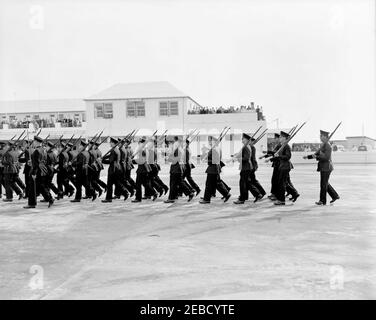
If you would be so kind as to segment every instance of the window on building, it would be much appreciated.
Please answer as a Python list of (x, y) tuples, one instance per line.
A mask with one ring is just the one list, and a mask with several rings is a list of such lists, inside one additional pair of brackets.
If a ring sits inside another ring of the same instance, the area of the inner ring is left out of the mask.
[(14, 115), (10, 115), (9, 118), (11, 121), (15, 121), (16, 120), (16, 116)]
[(94, 117), (97, 118), (104, 118), (106, 119), (113, 118), (113, 107), (112, 103), (95, 103), (94, 106)]
[(35, 114), (34, 116), (33, 114), (33, 119), (35, 120), (39, 120), (39, 115)]
[(178, 114), (178, 102), (176, 101), (161, 101), (159, 105), (159, 112), (160, 116), (177, 116)]
[(142, 101), (127, 101), (127, 117), (145, 117), (145, 103)]

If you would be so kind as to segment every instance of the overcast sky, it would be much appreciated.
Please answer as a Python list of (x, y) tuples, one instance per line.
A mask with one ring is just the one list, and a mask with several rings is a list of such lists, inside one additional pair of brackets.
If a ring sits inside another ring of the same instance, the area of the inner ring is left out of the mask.
[(49, 1), (0, 1), (0, 99), (75, 98), (87, 97), (118, 82), (168, 81), (203, 105), (221, 106), (248, 104), (252, 101), (262, 106), (270, 127), (275, 127), (277, 117), (281, 128), (306, 120), (310, 122), (295, 141), (317, 140), (318, 129), (332, 130), (340, 119), (344, 123), (335, 138), (362, 134), (362, 126), (366, 135), (376, 138), (375, 77), (375, 8), (373, 0), (335, 1), (211, 1), (145, 1)]

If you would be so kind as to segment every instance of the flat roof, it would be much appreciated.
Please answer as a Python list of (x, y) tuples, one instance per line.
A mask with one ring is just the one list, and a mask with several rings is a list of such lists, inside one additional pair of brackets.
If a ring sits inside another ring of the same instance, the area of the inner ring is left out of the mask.
[(38, 113), (45, 113), (68, 112), (85, 112), (86, 110), (85, 102), (81, 99), (47, 99), (43, 100), (14, 100), (0, 101), (0, 114), (12, 114), (31, 113), (29, 114)]

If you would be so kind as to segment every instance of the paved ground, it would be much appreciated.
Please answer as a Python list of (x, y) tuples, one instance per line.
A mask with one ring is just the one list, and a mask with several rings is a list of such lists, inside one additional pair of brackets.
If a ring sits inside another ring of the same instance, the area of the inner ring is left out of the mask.
[[(337, 165), (331, 181), (343, 199), (332, 206), (318, 207), (313, 204), (318, 198), (318, 176), (313, 165), (296, 165), (292, 173), (292, 180), (302, 195), (296, 204), (283, 207), (275, 207), (267, 200), (254, 204), (250, 202), (240, 207), (215, 199), (211, 205), (199, 205), (197, 199), (191, 203), (182, 200), (172, 205), (163, 204), (161, 198), (154, 203), (147, 201), (141, 204), (119, 201), (109, 204), (85, 201), (79, 204), (71, 204), (66, 200), (61, 200), (49, 211), (43, 203), (32, 212), (21, 209), (24, 202), (0, 203), (0, 299), (81, 299), (85, 298), (126, 299), (150, 299), (260, 298), (345, 299), (376, 298), (376, 219), (375, 193), (376, 187), (376, 166)], [(224, 178), (233, 188), (233, 199), (238, 195), (238, 173), (236, 168), (226, 167)], [(269, 190), (270, 168), (262, 165), (258, 174), (260, 180)], [(199, 184), (204, 185), (203, 167), (194, 169)]]

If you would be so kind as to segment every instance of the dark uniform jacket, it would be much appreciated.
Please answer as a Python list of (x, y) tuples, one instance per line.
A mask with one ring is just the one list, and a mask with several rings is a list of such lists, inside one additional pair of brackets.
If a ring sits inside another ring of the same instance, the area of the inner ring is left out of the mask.
[(69, 159), (69, 155), (67, 151), (63, 151), (61, 152), (60, 153), (58, 159), (59, 168), (62, 169), (67, 167)]
[(333, 168), (331, 157), (332, 149), (331, 145), (328, 142), (322, 143), (318, 151), (313, 155), (308, 156), (309, 160), (315, 157), (318, 162), (317, 172), (318, 171), (326, 172), (330, 172), (334, 169)]
[(47, 162), (46, 164), (50, 175), (53, 175), (55, 171), (54, 167), (57, 162), (58, 162), (57, 155), (51, 150), (47, 152)]
[(176, 148), (170, 155), (169, 158), (169, 162), (171, 162), (170, 170), (170, 174), (178, 173), (182, 173), (182, 168), (180, 163), (182, 156), (180, 148)]
[(15, 174), (19, 172), (18, 154), (17, 151), (13, 150), (9, 150), (9, 151), (4, 153), (2, 159), (2, 163), (4, 167), (3, 172), (5, 174)]
[(258, 164), (256, 158), (256, 149), (252, 144), (251, 149), (252, 153), (251, 154), (251, 162), (253, 167), (253, 171), (254, 170), (256, 171), (258, 168)]
[(76, 173), (85, 175), (88, 174), (88, 168), (90, 157), (90, 155), (88, 151), (85, 150), (78, 154), (76, 161)]
[(220, 161), (221, 163), (221, 152), (219, 151), (215, 148), (209, 150), (207, 160), (208, 158), (208, 166), (205, 172), (205, 173), (210, 174), (220, 174), (221, 170)]
[(105, 164), (109, 164), (108, 172), (109, 174), (113, 174), (118, 172), (121, 170), (120, 161), (120, 151), (118, 147), (117, 146), (112, 150), (111, 150), (110, 154), (104, 158), (102, 162)]
[(282, 149), (279, 153), (278, 157), (279, 161), (279, 165), (278, 169), (281, 170), (286, 170), (290, 171), (292, 168), (292, 164), (290, 160), (291, 158), (291, 148), (289, 144), (285, 144)]
[(44, 176), (48, 175), (47, 162), (47, 152), (41, 147), (37, 147), (34, 151), (31, 156), (32, 165), (31, 174), (32, 175), (37, 175)]

